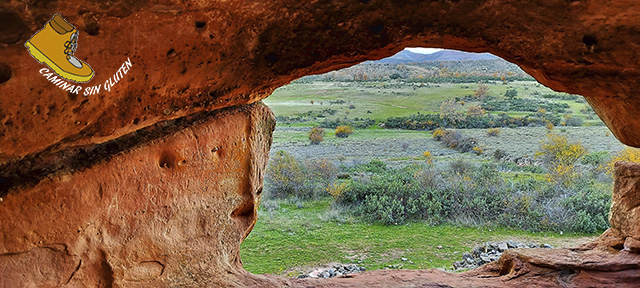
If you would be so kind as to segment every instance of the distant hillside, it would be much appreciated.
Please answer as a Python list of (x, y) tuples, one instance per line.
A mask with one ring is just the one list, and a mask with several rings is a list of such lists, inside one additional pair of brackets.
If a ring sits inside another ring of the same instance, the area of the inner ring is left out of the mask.
[(487, 53), (473, 53), (451, 50), (444, 50), (430, 54), (415, 53), (408, 50), (404, 50), (392, 56), (376, 61), (367, 61), (347, 68), (318, 75), (311, 75), (302, 78), (298, 81), (356, 81), (379, 80), (401, 79), (409, 81), (436, 82), (473, 82), (484, 81), (533, 79), (516, 65), (491, 54)]
[(371, 61), (370, 63), (392, 64), (411, 63), (439, 62), (446, 61), (468, 61), (491, 60), (501, 59), (500, 58), (489, 53), (474, 53), (452, 50), (444, 50), (430, 54), (425, 54), (415, 53), (408, 50), (404, 50), (390, 57), (376, 61)]

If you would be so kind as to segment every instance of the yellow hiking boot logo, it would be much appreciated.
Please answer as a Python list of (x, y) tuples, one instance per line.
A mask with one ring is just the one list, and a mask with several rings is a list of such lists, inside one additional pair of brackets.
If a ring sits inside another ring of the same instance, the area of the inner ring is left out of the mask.
[(38, 61), (45, 64), (49, 67), (62, 78), (75, 82), (82, 83), (90, 81), (94, 77), (94, 72), (88, 64), (80, 60), (73, 55), (77, 48), (78, 30), (56, 13), (52, 18), (45, 26), (28, 40), (25, 45), (31, 55)]

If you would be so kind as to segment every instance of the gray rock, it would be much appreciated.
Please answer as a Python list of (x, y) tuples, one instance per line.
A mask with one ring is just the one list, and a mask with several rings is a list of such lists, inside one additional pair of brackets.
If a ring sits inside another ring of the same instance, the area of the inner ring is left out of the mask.
[(488, 263), (499, 260), (503, 252), (509, 249), (516, 248), (537, 248), (541, 247), (548, 248), (553, 248), (551, 245), (547, 244), (538, 245), (530, 242), (526, 244), (518, 241), (508, 240), (509, 241), (486, 242), (479, 246), (475, 247), (469, 252), (462, 253), (462, 260), (454, 263), (454, 269), (473, 269)]

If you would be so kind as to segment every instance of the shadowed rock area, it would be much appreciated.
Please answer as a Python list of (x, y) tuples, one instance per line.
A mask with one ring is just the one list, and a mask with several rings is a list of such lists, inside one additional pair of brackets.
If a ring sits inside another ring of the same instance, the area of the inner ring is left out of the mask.
[[(561, 286), (637, 287), (640, 261), (638, 165), (621, 163), (617, 168), (610, 228), (596, 243), (571, 250), (514, 250), (506, 252), (500, 260), (466, 273), (453, 274), (437, 271), (374, 271), (347, 278), (293, 280), (249, 274), (242, 269), (238, 246), (253, 227), (274, 124), (272, 112), (259, 102), (275, 89), (301, 76), (325, 72), (392, 55), (407, 46), (448, 48), (476, 52), (490, 52), (519, 65), (540, 82), (556, 90), (583, 95), (620, 141), (640, 148), (640, 99), (635, 92), (640, 90), (640, 2), (632, 0), (606, 1), (374, 1), (195, 1), (157, 0), (87, 1), (6, 1), (0, 5), (0, 204), (0, 286), (147, 287), (311, 286), (320, 287), (415, 287), (470, 286), (511, 287), (515, 285)], [(90, 64), (96, 74), (78, 95), (59, 89), (39, 72), (44, 66), (32, 58), (23, 44), (58, 12), (81, 32), (75, 57)], [(129, 58), (133, 66), (110, 90), (91, 95), (81, 94), (88, 88), (105, 84)]]

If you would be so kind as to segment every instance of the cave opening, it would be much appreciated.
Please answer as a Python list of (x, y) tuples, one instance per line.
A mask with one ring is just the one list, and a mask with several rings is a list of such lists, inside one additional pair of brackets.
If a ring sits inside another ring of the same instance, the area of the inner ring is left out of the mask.
[(506, 248), (573, 247), (591, 241), (609, 227), (608, 217), (612, 186), (612, 162), (625, 148), (609, 131), (582, 96), (554, 91), (539, 83), (516, 65), (491, 54), (427, 48), (407, 48), (393, 56), (318, 75), (306, 76), (278, 89), (263, 102), (273, 110), (277, 120), (257, 223), (241, 248), (244, 269), (255, 274), (268, 273), (293, 277), (332, 277), (368, 269), (439, 269), (463, 271), (498, 259)]

